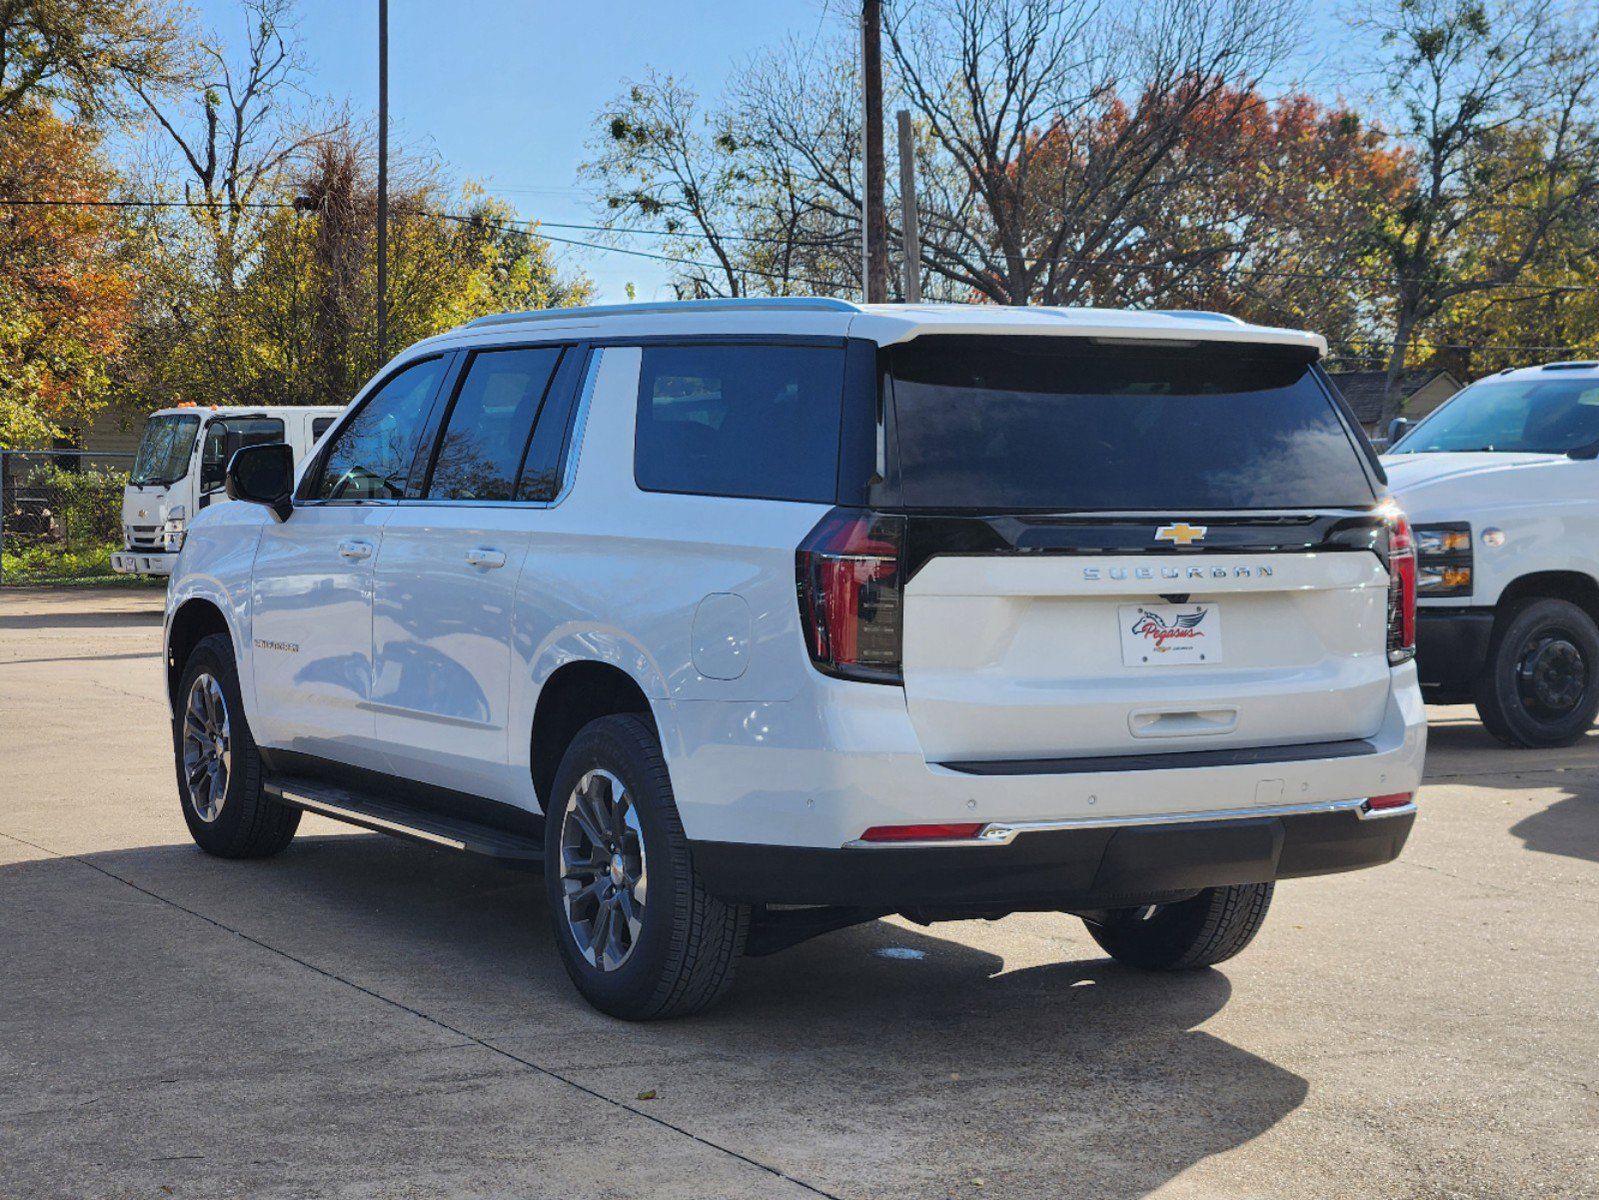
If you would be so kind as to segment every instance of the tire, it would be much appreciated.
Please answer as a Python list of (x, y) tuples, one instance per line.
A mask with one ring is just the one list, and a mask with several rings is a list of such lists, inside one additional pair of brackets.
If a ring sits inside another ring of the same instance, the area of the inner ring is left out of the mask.
[[(657, 737), (645, 719), (626, 714), (599, 718), (579, 730), (557, 769), (545, 822), (545, 880), (554, 937), (565, 968), (580, 993), (599, 1011), (627, 1020), (651, 1020), (688, 1015), (703, 1010), (727, 994), (749, 930), (749, 907), (722, 902), (706, 893), (696, 876)], [(610, 917), (599, 915), (604, 904), (612, 909)]]
[(1158, 907), (1148, 919), (1139, 919), (1140, 909), (1121, 910), (1104, 923), (1085, 922), (1090, 934), (1105, 951), (1120, 962), (1140, 969), (1167, 971), (1208, 967), (1234, 957), (1250, 943), (1264, 922), (1274, 890), (1273, 883), (1213, 887), (1188, 900)]
[[(300, 811), (271, 799), (262, 792), (262, 763), (246, 719), (231, 642), (225, 634), (214, 634), (199, 641), (184, 664), (173, 726), (175, 768), (182, 811), (193, 840), (207, 853), (226, 858), (261, 858), (277, 854), (291, 842), (300, 820)], [(215, 755), (216, 739), (212, 739), (208, 758), (206, 729), (224, 729), (225, 756)]]
[(1496, 622), (1486, 665), (1474, 688), (1475, 704), (1484, 726), (1493, 736), (1512, 747), (1537, 748), (1565, 746), (1581, 738), (1590, 728), (1599, 709), (1599, 628), (1585, 610), (1567, 600), (1534, 597), (1508, 608)]

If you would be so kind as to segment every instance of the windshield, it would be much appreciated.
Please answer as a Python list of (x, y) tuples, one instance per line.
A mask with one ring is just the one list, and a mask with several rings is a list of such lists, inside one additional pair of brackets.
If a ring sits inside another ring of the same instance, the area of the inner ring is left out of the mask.
[(1465, 389), (1398, 442), (1391, 454), (1478, 451), (1568, 453), (1599, 444), (1599, 378), (1591, 377), (1484, 381)]
[(1060, 511), (1180, 511), (1371, 506), (1375, 496), (1364, 458), (1304, 351), (1235, 344), (1105, 344), (1078, 338), (927, 336), (890, 349), (900, 494), (908, 507)]
[(140, 486), (172, 484), (186, 474), (193, 445), (199, 425), (199, 418), (188, 414), (150, 417), (143, 433), (129, 480), (130, 484)]

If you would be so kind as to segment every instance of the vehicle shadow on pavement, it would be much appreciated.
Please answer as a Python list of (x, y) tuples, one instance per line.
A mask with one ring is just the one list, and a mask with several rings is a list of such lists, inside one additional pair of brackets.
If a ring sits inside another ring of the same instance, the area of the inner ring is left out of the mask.
[[(36, 895), (25, 906), (63, 928), (30, 930), (33, 955), (59, 954), (75, 989), (0, 1023), (6, 1034), (79, 1055), (83, 1028), (127, 1029), (125, 1071), (171, 1070), (169, 1058), (204, 1063), (214, 1051), (269, 1061), (286, 1052), (297, 996), (256, 997), (240, 1019), (204, 940), (224, 931), (281, 956), (274, 968), (322, 987), (331, 976), (389, 1004), (387, 1009), (350, 990), (340, 1004), (372, 1008), (375, 1018), (409, 1029), (419, 1015), (631, 1107), (642, 1088), (656, 1092), (647, 1113), (832, 1192), (942, 1195), (983, 1179), (990, 1195), (1034, 1193), (1043, 1180), (1058, 1194), (1138, 1198), (1202, 1160), (1259, 1137), (1306, 1100), (1306, 1079), (1197, 1028), (1227, 1005), (1232, 987), (1223, 969), (1157, 977), (1127, 970), (1102, 957), (1075, 918), (1038, 916), (933, 927), (949, 936), (879, 920), (744, 963), (730, 998), (696, 1019), (630, 1026), (593, 1013), (571, 989), (555, 953), (538, 876), (374, 835), (301, 836), (283, 856), (265, 862), (223, 863), (180, 844), (85, 855), (87, 863), (181, 907), (158, 935), (135, 906), (94, 927)], [(68, 871), (60, 859), (0, 867), (0, 900), (36, 890), (19, 874)], [(190, 1018), (194, 995), (206, 994), (215, 1025)], [(149, 982), (135, 995), (116, 985), (135, 970)], [(966, 943), (977, 939), (1028, 965), (1009, 970), (1002, 955)], [(45, 965), (33, 962), (21, 975), (42, 980)]]
[(1429, 731), (1429, 754), (1447, 753), (1455, 769), (1451, 775), (1429, 776), (1429, 781), (1443, 783), (1468, 779), (1472, 785), (1523, 794), (1538, 789), (1557, 788), (1566, 794), (1511, 826), (1509, 830), (1528, 850), (1599, 863), (1599, 790), (1581, 785), (1591, 778), (1591, 768), (1599, 758), (1599, 729), (1571, 746), (1548, 750), (1526, 749), (1509, 751), (1472, 718), (1459, 718), (1443, 722), (1435, 720)]

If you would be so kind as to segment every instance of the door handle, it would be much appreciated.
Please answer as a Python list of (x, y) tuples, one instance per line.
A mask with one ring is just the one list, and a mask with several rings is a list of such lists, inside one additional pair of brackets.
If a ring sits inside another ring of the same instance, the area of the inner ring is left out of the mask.
[(467, 551), (465, 557), (469, 565), (486, 569), (500, 568), (506, 564), (506, 554), (502, 551), (489, 548), (476, 548)]
[(361, 560), (370, 557), (373, 551), (373, 547), (371, 543), (359, 540), (348, 539), (338, 542), (338, 550), (341, 555), (352, 560)]

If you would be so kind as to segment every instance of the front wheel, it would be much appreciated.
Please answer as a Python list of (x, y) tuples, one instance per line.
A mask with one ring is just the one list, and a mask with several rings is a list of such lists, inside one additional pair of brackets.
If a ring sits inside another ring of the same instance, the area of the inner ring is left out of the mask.
[(1108, 954), (1125, 964), (1143, 969), (1168, 971), (1209, 967), (1235, 956), (1247, 946), (1264, 923), (1275, 885), (1264, 883), (1211, 888), (1186, 901), (1160, 906), (1153, 911), (1134, 909), (1112, 912), (1104, 922), (1086, 922), (1089, 933)]
[(731, 986), (735, 963), (743, 951), (749, 924), (748, 906), (726, 904), (705, 892), (695, 873), (658, 740), (649, 724), (637, 715), (604, 716), (582, 728), (565, 754), (552, 787), (545, 820), (545, 879), (554, 936), (566, 970), (580, 992), (598, 1010), (627, 1020), (649, 1020), (692, 1014), (719, 1000)]
[(1589, 730), (1599, 709), (1599, 628), (1585, 610), (1567, 600), (1544, 598), (1528, 601), (1501, 616), (1491, 643), (1488, 661), (1474, 690), (1476, 706), (1485, 728), (1495, 737), (1513, 747), (1553, 747), (1571, 744)]
[(298, 826), (301, 811), (271, 799), (262, 790), (262, 764), (245, 716), (231, 640), (217, 633), (201, 640), (186, 659), (177, 696), (178, 706), (174, 723), (174, 750), (177, 779), (185, 820), (194, 841), (209, 854), (230, 858), (256, 858), (274, 855), (288, 845)]

